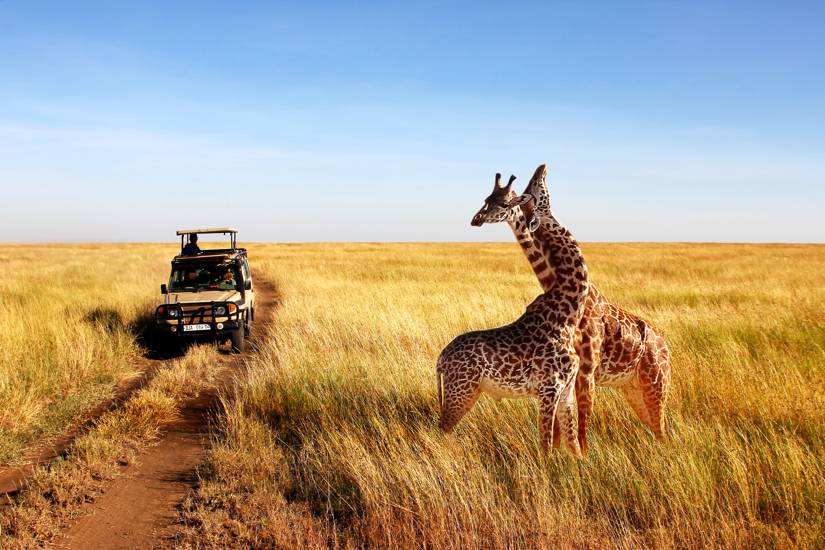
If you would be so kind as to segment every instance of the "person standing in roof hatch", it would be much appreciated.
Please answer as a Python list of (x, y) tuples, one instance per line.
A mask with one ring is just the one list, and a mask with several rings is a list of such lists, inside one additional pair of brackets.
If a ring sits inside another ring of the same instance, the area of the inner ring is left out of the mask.
[(188, 244), (184, 247), (182, 251), (182, 255), (196, 255), (201, 253), (201, 250), (197, 244), (198, 238), (197, 234), (190, 234)]

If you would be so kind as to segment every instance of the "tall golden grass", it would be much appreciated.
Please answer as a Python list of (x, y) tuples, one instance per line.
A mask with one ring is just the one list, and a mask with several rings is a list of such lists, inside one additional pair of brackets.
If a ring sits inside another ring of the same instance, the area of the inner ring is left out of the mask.
[(558, 452), (544, 458), (537, 447), (536, 408), (533, 402), (481, 400), (451, 436), (439, 433), (434, 366), (439, 351), (458, 333), (510, 323), (540, 291), (516, 244), (320, 245), (260, 245), (250, 250), (254, 270), (277, 285), (283, 298), (263, 349), (249, 364), (203, 474), (203, 483), (186, 506), (186, 544), (209, 544), (466, 548), (471, 547), (822, 547), (825, 526), (825, 246), (618, 244), (584, 246), (593, 280), (609, 298), (655, 322), (667, 336), (673, 356), (673, 387), (668, 410), (669, 441), (657, 444), (615, 392), (598, 390), (588, 458), (578, 462)]
[[(443, 346), (460, 332), (509, 323), (540, 290), (515, 244), (364, 245), (257, 245), (249, 248), (255, 276), (275, 283), (283, 299), (262, 349), (249, 363), (203, 472), (203, 483), (186, 506), (183, 545), (236, 544), (302, 546), (487, 547), (493, 546), (818, 547), (825, 545), (825, 253), (824, 246), (694, 245), (586, 245), (592, 280), (614, 301), (646, 316), (664, 330), (672, 349), (674, 385), (668, 412), (670, 440), (658, 445), (614, 391), (598, 390), (589, 457), (580, 463), (558, 452), (545, 458), (538, 451), (533, 402), (482, 400), (449, 437), (438, 432), (434, 361)], [(158, 299), (157, 284), (165, 278), (174, 248), (146, 245), (8, 246), (0, 246), (0, 456), (0, 463), (17, 461), (26, 448), (67, 427), (129, 374), (141, 352), (134, 338)], [(38, 483), (68, 503), (75, 480), (109, 467), (120, 448), (98, 452), (110, 437), (105, 418), (67, 459), (78, 468), (58, 468)], [(11, 523), (18, 534), (31, 531), (32, 543), (49, 537), (58, 525), (26, 516), (61, 504), (48, 500), (17, 508)], [(174, 370), (156, 381), (164, 396), (177, 394), (183, 375)], [(166, 410), (156, 398), (150, 410)], [(130, 414), (128, 406), (111, 418)]]
[(158, 286), (168, 275), (168, 261), (176, 248), (139, 245), (1, 245), (0, 251), (0, 466), (19, 461), (26, 449), (43, 443), (44, 439), (64, 430), (95, 404), (110, 395), (116, 383), (132, 373), (139, 353), (135, 338), (142, 322), (159, 299)]

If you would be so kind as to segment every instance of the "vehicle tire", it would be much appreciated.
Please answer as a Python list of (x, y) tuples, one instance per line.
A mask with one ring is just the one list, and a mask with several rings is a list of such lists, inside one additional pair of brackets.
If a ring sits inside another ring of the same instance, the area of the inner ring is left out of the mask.
[(246, 318), (244, 324), (245, 334), (245, 338), (249, 338), (251, 334), (251, 321), (249, 315), (249, 313), (247, 313)]
[(160, 336), (158, 350), (157, 351), (160, 356), (164, 358), (176, 357), (185, 354), (185, 347), (183, 342), (179, 338), (168, 335)]
[(238, 328), (231, 331), (230, 335), (232, 351), (236, 353), (240, 353), (244, 351), (245, 347), (245, 330), (243, 325)]
[(186, 354), (190, 346), (191, 348), (191, 343), (179, 339), (172, 343), (172, 356), (177, 357), (182, 356)]

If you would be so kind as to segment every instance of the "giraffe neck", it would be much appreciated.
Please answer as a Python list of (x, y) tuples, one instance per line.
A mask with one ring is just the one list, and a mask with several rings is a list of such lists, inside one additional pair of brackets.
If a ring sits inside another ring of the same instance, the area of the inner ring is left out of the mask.
[(552, 264), (548, 264), (548, 257), (545, 251), (538, 246), (527, 228), (527, 219), (523, 208), (514, 208), (514, 213), (506, 219), (513, 232), (516, 239), (532, 268), (544, 292), (548, 292), (553, 286), (555, 278)]
[(589, 288), (587, 267), (581, 249), (569, 230), (558, 222), (549, 207), (549, 200), (545, 202), (539, 200), (534, 213), (539, 219), (539, 226), (533, 235), (533, 241), (554, 273), (555, 283), (546, 295), (550, 298), (549, 302), (558, 304), (559, 321), (565, 324), (571, 323), (578, 324), (581, 320)]

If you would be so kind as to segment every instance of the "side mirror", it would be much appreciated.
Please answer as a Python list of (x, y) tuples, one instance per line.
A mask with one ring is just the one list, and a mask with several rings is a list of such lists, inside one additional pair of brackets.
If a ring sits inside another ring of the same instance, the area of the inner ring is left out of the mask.
[(161, 284), (160, 287), (161, 294), (165, 294), (164, 295), (168, 293), (167, 285), (165, 284)]
[(252, 290), (252, 281), (250, 280), (246, 280), (244, 284), (244, 289), (247, 290)]

